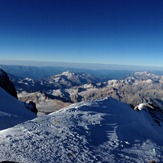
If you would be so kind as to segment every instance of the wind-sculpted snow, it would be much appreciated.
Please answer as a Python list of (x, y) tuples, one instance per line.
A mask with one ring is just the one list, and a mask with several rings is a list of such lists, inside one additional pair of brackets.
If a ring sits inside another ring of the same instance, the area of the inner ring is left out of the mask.
[(88, 162), (107, 162), (111, 163), (148, 162), (152, 160), (159, 162), (163, 161), (163, 136), (163, 128), (159, 126), (145, 110), (137, 111), (132, 110), (129, 105), (124, 104), (111, 98), (105, 100), (81, 103), (71, 105), (71, 106), (46, 116), (39, 117), (35, 119), (16, 126), (10, 129), (0, 131), (0, 161), (8, 160), (11, 161), (15, 161), (25, 163), (38, 163), (45, 162), (52, 163), (71, 162), (75, 163)]
[(19, 101), (15, 98), (10, 95), (4, 90), (1, 87), (0, 89), (0, 130), (11, 127), (20, 123), (36, 117), (35, 114), (28, 110), (27, 109), (23, 103)]

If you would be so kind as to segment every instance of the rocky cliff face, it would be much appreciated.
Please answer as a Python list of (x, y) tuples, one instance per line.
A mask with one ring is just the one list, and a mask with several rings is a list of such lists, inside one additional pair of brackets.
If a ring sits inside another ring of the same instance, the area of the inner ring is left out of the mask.
[(10, 80), (6, 72), (1, 69), (0, 70), (0, 87), (2, 88), (11, 95), (16, 98), (17, 98), (17, 93), (15, 88), (13, 84)]

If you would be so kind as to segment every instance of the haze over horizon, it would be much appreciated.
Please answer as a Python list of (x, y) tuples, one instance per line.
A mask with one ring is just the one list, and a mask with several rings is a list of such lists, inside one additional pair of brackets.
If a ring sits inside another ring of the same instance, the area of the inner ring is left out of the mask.
[(76, 1), (72, 0), (68, 1), (64, 0), (59, 1), (51, 0), (1, 0), (0, 3), (0, 46), (0, 60), (19, 60), (53, 62), (66, 62), (86, 64), (92, 63), (124, 65), (157, 66), (162, 67), (163, 54), (163, 11), (162, 9), (163, 1), (159, 0), (156, 1), (152, 0), (113, 0), (109, 1), (89, 0), (91, 1), (81, 0)]
[(99, 70), (118, 70), (141, 71), (163, 71), (163, 67), (159, 66), (150, 66), (132, 65), (128, 65), (112, 64), (108, 64), (90, 63), (84, 63), (66, 62), (57, 62), (39, 61), (15, 60), (0, 60), (0, 66), (6, 65), (11, 66), (25, 66), (44, 67), (69, 68), (76, 69)]

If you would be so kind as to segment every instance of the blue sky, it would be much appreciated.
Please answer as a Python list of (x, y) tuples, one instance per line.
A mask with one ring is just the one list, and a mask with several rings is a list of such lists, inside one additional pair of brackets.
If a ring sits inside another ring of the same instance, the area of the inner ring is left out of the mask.
[(163, 12), (162, 8), (163, 4), (163, 0), (81, 0), (0, 0), (0, 60), (26, 60), (58, 62), (96, 63), (113, 64), (139, 65), (158, 66), (163, 66)]

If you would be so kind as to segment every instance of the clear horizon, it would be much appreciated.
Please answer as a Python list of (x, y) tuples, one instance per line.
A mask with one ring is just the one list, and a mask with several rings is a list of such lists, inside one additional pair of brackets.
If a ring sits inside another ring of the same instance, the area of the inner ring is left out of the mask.
[(59, 1), (55, 0), (5, 0), (1, 0), (0, 3), (0, 46), (0, 60), (29, 60), (51, 62), (64, 62), (81, 63), (104, 64), (127, 65), (136, 65), (153, 67), (162, 67), (163, 53), (163, 20), (162, 22), (163, 12), (162, 8), (163, 4), (163, 1), (159, 0), (156, 1), (152, 0), (112, 0), (108, 1), (90, 0), (72, 0), (68, 1), (64, 0)]
[(122, 70), (145, 71), (149, 71), (154, 70), (163, 71), (163, 67), (157, 66), (150, 66), (136, 65), (132, 65), (108, 64), (90, 63), (84, 63), (66, 62), (54, 62), (42, 61), (38, 61), (20, 60), (0, 60), (0, 65), (24, 66), (28, 66), (43, 67), (56, 67), (75, 68), (80, 69), (104, 70)]

